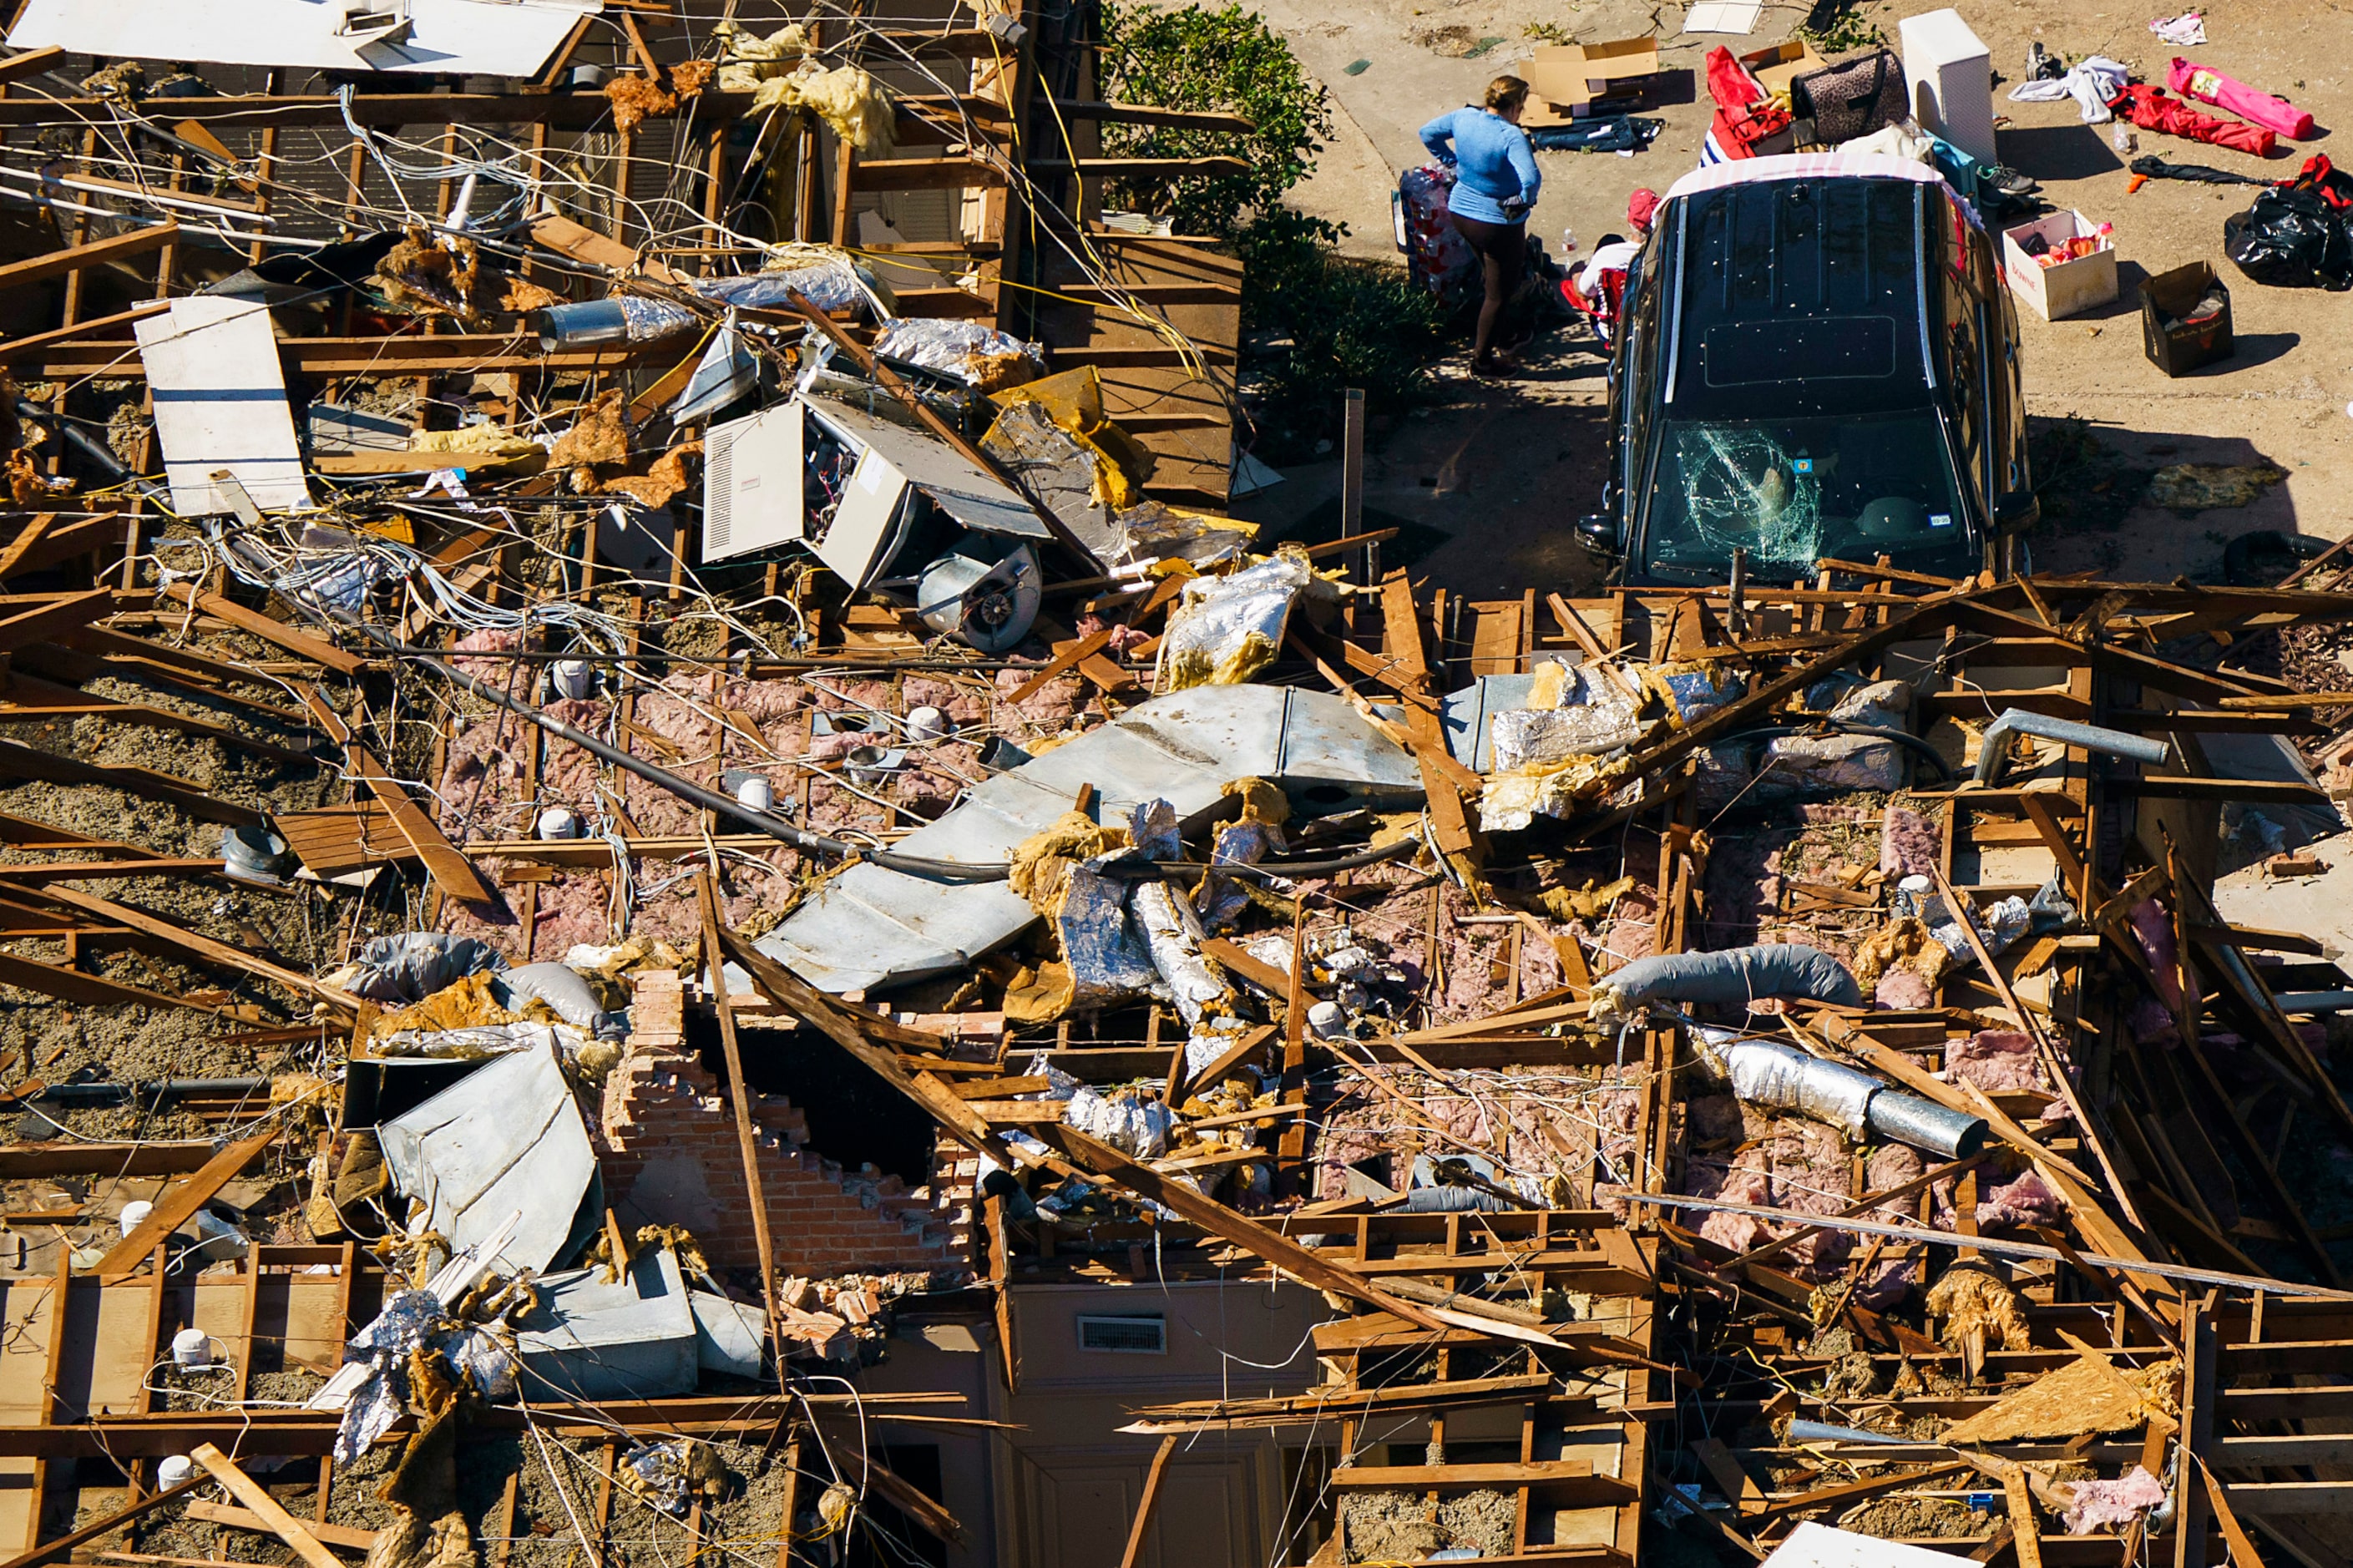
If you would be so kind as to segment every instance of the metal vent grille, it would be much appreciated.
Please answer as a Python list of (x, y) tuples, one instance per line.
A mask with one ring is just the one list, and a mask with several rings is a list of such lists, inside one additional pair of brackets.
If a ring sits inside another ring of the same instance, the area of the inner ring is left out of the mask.
[(1080, 1316), (1077, 1320), (1081, 1350), (1125, 1353), (1165, 1354), (1167, 1349), (1165, 1319), (1158, 1315), (1145, 1316)]
[(732, 536), (734, 496), (733, 449), (743, 432), (742, 428), (711, 431), (705, 469), (705, 501), (703, 521), (703, 552), (706, 560), (727, 552)]

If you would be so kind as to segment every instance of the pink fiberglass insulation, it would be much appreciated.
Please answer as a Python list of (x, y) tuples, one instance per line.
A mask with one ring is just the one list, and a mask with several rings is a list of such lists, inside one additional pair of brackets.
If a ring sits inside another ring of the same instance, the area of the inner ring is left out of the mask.
[(1869, 1276), (1857, 1285), (1852, 1301), (1866, 1310), (1884, 1311), (1902, 1302), (1911, 1292), (1915, 1282), (1916, 1266), (1911, 1259), (1882, 1258), (1873, 1268)]
[(901, 690), (906, 711), (928, 705), (941, 710), (952, 725), (959, 729), (987, 724), (994, 703), (989, 692), (976, 689), (971, 682), (955, 681), (921, 675), (909, 675), (902, 678)]
[(1712, 1150), (1741, 1142), (1745, 1135), (1743, 1109), (1737, 1099), (1729, 1093), (1695, 1094), (1682, 1102), (1687, 1137), (1694, 1147)]
[[(559, 871), (550, 881), (537, 885), (533, 952), (524, 954), (520, 916), (525, 895), (520, 887), (507, 889), (508, 910), (491, 920), (484, 920), (456, 900), (444, 900), (438, 929), (452, 935), (473, 937), (498, 950), (512, 963), (560, 960), (574, 944), (607, 944), (610, 924), (605, 884), (600, 877), (585, 872)], [(476, 861), (487, 875), (495, 875), (500, 862), (486, 858)]]
[[(1695, 1162), (1691, 1165), (1692, 1195), (1757, 1206), (1772, 1206), (1771, 1181), (1766, 1171), (1751, 1167), (1728, 1167)], [(1766, 1221), (1745, 1214), (1716, 1212), (1705, 1214), (1698, 1232), (1703, 1237), (1736, 1252), (1746, 1251), (1771, 1238), (1773, 1233)]]
[(809, 702), (809, 691), (800, 682), (789, 679), (734, 680), (724, 685), (720, 700), (726, 709), (749, 718), (763, 728), (799, 713)]
[[(1780, 1120), (1776, 1136), (1762, 1147), (1770, 1157), (1776, 1206), (1811, 1215), (1836, 1215), (1849, 1204), (1852, 1194), (1852, 1167), (1844, 1140), (1834, 1130), (1804, 1119), (1792, 1117)], [(1799, 1241), (1785, 1254), (1794, 1273), (1816, 1279), (1842, 1262), (1853, 1249), (1855, 1238), (1852, 1233), (1825, 1230)]]
[(1113, 657), (1124, 657), (1129, 650), (1149, 641), (1151, 635), (1141, 628), (1124, 624), (1113, 625), (1098, 615), (1088, 614), (1080, 617), (1073, 625), (1074, 634), (1081, 638), (1091, 637), (1109, 626), (1112, 633), (1106, 651)]
[(1932, 876), (1940, 864), (1941, 838), (1937, 827), (1926, 816), (1891, 802), (1883, 816), (1879, 868), (1891, 880), (1912, 875)]
[(891, 681), (863, 679), (827, 677), (821, 683), (810, 681), (809, 689), (816, 706), (823, 710), (869, 713), (894, 713), (898, 711), (893, 688)]
[(515, 652), (525, 647), (525, 629), (518, 627), (486, 627), (469, 633), (451, 643), (451, 664), (464, 673), (506, 689), (511, 682), (517, 696), (528, 698), (536, 679), (537, 666), (502, 658), (469, 658), (461, 656), (471, 653), (496, 655)]
[(687, 693), (667, 689), (641, 692), (635, 700), (632, 715), (634, 724), (676, 747), (676, 756), (638, 740), (631, 750), (670, 768), (688, 767), (710, 754), (714, 727), (698, 710), (711, 707), (706, 685)]
[(2011, 1183), (1991, 1189), (1977, 1206), (1975, 1220), (1981, 1226), (2020, 1228), (2059, 1225), (2070, 1212), (2064, 1199), (2031, 1168)]
[(1946, 1060), (1947, 1077), (1955, 1081), (1967, 1082), (1989, 1094), (2035, 1089), (2046, 1087), (2033, 1044), (2027, 1035), (2012, 1031), (1984, 1030), (1947, 1045)]
[(614, 941), (608, 892), (602, 876), (562, 872), (539, 889), (533, 940), (533, 961), (558, 960), (575, 944), (606, 945)]
[(1928, 1009), (1936, 1005), (1936, 993), (1924, 977), (1910, 969), (1889, 968), (1874, 984), (1873, 1005), (1881, 1010), (1907, 1011)]
[[(1866, 1163), (1864, 1179), (1867, 1192), (1881, 1192), (1898, 1187), (1921, 1176), (1926, 1169), (1920, 1152), (1905, 1145), (1887, 1143), (1874, 1149)], [(1917, 1212), (1916, 1200), (1889, 1200), (1879, 1204), (1876, 1213)]]
[[(1081, 677), (1066, 673), (1052, 679), (1018, 704), (1000, 708), (996, 721), (1009, 737), (1017, 740), (1061, 732), (1068, 728), (1082, 701), (1085, 689)], [(1022, 687), (1035, 672), (1017, 667), (997, 672), (996, 686), (1000, 696), (1008, 696)]]
[(2149, 898), (2134, 906), (2129, 914), (2130, 926), (2156, 977), (2159, 998), (2169, 1010), (2179, 1010), (2183, 998), (2179, 973), (2179, 952), (2170, 915), (2159, 899)]
[[(691, 836), (700, 832), (701, 809), (661, 785), (635, 774), (617, 770), (619, 795), (629, 817), (641, 834), (656, 837)], [(681, 770), (698, 783), (703, 768)], [(719, 830), (726, 832), (740, 830), (723, 824)]]
[(2063, 1516), (2069, 1535), (2078, 1536), (2125, 1530), (2144, 1512), (2163, 1503), (2168, 1495), (2163, 1481), (2136, 1464), (2114, 1480), (2094, 1479), (2073, 1483), (2072, 1498)]
[(502, 726), (496, 715), (476, 718), (448, 742), (437, 802), (439, 826), (455, 839), (475, 837), (524, 837), (528, 832), (528, 804), (520, 798), (526, 751), (536, 732), (519, 719), (509, 717)]

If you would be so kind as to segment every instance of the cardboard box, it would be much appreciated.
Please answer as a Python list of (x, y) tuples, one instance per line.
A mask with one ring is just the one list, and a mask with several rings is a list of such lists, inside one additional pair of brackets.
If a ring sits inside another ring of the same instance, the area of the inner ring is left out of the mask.
[(1738, 57), (1768, 93), (1786, 93), (1796, 78), (1827, 68), (1828, 62), (1813, 51), (1810, 44), (1802, 40), (1792, 40)]
[(2116, 253), (2112, 241), (2092, 255), (2044, 268), (2022, 245), (2037, 234), (2054, 250), (2067, 240), (2093, 236), (2098, 227), (2073, 209), (2052, 213), (2031, 223), (2005, 230), (2002, 238), (2003, 267), (2011, 289), (2023, 303), (2046, 321), (2055, 321), (2116, 300), (2119, 292)]
[[(2177, 377), (2203, 365), (2232, 357), (2234, 351), (2232, 316), (2228, 292), (2210, 262), (2197, 261), (2144, 279), (2139, 289), (2147, 357), (2169, 377)], [(2211, 288), (2221, 290), (2221, 309), (2214, 314), (2192, 322), (2182, 319), (2198, 305)]]
[(1638, 106), (1662, 70), (1656, 37), (1642, 37), (1594, 44), (1539, 47), (1522, 74), (1530, 86), (1530, 99), (1521, 123), (1528, 128), (1560, 125), (1599, 114), (1622, 112)]

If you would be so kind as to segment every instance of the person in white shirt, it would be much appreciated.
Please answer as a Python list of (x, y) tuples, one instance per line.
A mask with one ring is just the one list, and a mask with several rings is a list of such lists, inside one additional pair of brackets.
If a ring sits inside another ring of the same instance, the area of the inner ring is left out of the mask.
[(1597, 332), (1605, 343), (1612, 341), (1617, 310), (1609, 290), (1609, 275), (1615, 273), (1620, 280), (1642, 247), (1641, 243), (1625, 239), (1621, 235), (1606, 235), (1588, 260), (1572, 273), (1566, 283), (1593, 320)]

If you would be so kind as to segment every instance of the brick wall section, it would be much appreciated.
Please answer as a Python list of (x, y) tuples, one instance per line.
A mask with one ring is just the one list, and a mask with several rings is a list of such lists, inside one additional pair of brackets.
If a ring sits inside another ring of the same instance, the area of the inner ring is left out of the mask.
[[(686, 1051), (683, 1035), (684, 995), (676, 974), (649, 974), (637, 980), (628, 1051), (606, 1081), (596, 1139), (609, 1201), (626, 1224), (681, 1224), (692, 1233), (715, 1269), (757, 1267), (757, 1254), (732, 1109), (722, 1084)], [(776, 1265), (782, 1273), (820, 1279), (847, 1274), (965, 1269), (971, 1260), (971, 1180), (957, 1187), (934, 1186), (947, 1202), (910, 1194), (900, 1179), (868, 1167), (854, 1172), (809, 1150), (804, 1114), (783, 1097), (765, 1096), (754, 1100), (762, 1184)], [(941, 1163), (943, 1175), (955, 1169), (951, 1156)]]

